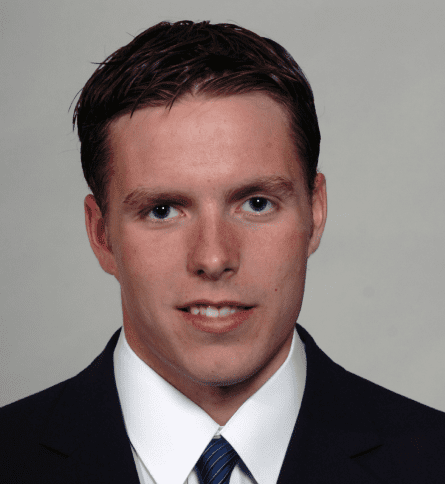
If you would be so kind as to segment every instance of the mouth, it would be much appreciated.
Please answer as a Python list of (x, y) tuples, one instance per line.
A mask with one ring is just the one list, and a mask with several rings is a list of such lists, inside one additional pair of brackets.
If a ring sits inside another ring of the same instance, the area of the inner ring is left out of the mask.
[(256, 306), (249, 306), (236, 303), (230, 303), (226, 302), (219, 304), (211, 304), (199, 302), (195, 302), (185, 306), (176, 308), (182, 313), (185, 322), (191, 324), (195, 329), (209, 333), (226, 333), (234, 330), (251, 317)]
[(245, 311), (249, 310), (253, 308), (253, 306), (226, 305), (213, 305), (198, 304), (194, 304), (185, 307), (177, 308), (184, 312), (189, 313), (196, 316), (199, 315), (209, 318), (219, 318), (229, 316), (237, 313), (241, 311)]

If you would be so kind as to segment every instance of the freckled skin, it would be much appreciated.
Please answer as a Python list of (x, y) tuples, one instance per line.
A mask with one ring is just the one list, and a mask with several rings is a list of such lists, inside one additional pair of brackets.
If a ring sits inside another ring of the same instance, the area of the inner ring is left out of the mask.
[[(286, 359), (290, 348), (294, 326), (300, 311), (304, 289), (307, 259), (318, 247), (326, 219), (326, 197), (325, 180), (322, 174), (317, 174), (315, 195), (309, 200), (299, 160), (290, 138), (287, 118), (282, 108), (263, 93), (212, 99), (189, 97), (175, 103), (170, 113), (163, 108), (145, 108), (117, 119), (110, 128), (113, 174), (110, 186), (110, 212), (105, 234), (101, 215), (91, 195), (85, 199), (87, 228), (91, 245), (103, 269), (116, 277), (121, 286), (124, 330), (129, 343), (138, 356), (180, 391), (200, 406), (220, 425), (224, 425), (242, 403), (267, 381)], [(232, 332), (217, 334), (202, 332), (185, 322), (176, 306), (199, 299), (240, 301), (255, 307), (252, 317)], [(265, 214), (252, 215), (245, 200), (229, 203), (223, 194), (234, 186), (260, 176), (277, 176), (289, 178), (295, 185), (295, 197), (282, 201), (273, 196), (257, 193), (271, 201)], [(166, 222), (122, 210), (122, 202), (130, 191), (140, 186), (187, 193), (190, 205), (175, 207)]]

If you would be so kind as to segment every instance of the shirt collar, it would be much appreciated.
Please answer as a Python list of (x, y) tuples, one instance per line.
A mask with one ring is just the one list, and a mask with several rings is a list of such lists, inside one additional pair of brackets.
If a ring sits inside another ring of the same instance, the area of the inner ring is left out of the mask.
[(304, 390), (306, 375), (306, 358), (303, 344), (294, 328), (292, 344), (287, 359), (273, 376), (239, 408), (224, 427), (220, 427), (206, 412), (166, 381), (139, 358), (130, 347), (122, 330), (114, 354), (114, 366), (117, 389), (129, 438), (140, 459), (158, 484), (168, 484), (185, 481), (204, 450), (214, 436), (221, 435), (233, 446), (259, 484), (269, 484), (277, 480), (298, 414)]

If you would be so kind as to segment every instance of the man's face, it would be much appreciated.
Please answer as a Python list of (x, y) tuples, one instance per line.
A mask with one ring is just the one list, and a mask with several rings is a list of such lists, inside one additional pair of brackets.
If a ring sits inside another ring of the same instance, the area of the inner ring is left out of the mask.
[[(110, 188), (109, 222), (107, 227), (108, 249), (103, 239), (93, 247), (103, 268), (117, 278), (121, 286), (125, 334), (132, 348), (145, 362), (171, 383), (182, 379), (208, 385), (229, 385), (278, 368), (287, 356), (303, 296), (307, 258), (316, 249), (324, 226), (325, 208), (325, 188), (323, 175), (318, 175), (315, 203), (308, 198), (304, 177), (289, 132), (288, 121), (281, 107), (263, 93), (211, 99), (189, 97), (174, 104), (170, 112), (163, 108), (145, 108), (120, 118), (111, 125), (109, 134), (112, 156), (113, 172)], [(226, 306), (220, 313), (213, 306)]]

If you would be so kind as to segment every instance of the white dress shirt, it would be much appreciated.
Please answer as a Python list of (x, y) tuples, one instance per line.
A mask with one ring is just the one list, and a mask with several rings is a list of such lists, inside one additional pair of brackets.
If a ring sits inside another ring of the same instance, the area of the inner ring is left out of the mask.
[(304, 346), (295, 328), (292, 343), (287, 359), (270, 379), (238, 409), (225, 426), (221, 427), (206, 412), (166, 381), (139, 358), (130, 347), (122, 329), (114, 354), (114, 367), (116, 383), (127, 433), (130, 440), (137, 470), (141, 484), (199, 484), (194, 466), (212, 438), (223, 436), (232, 446), (241, 458), (253, 476), (254, 480), (247, 476), (237, 464), (231, 475), (230, 484), (272, 484), (276, 483), (299, 411), (304, 390), (306, 377), (306, 358)]

